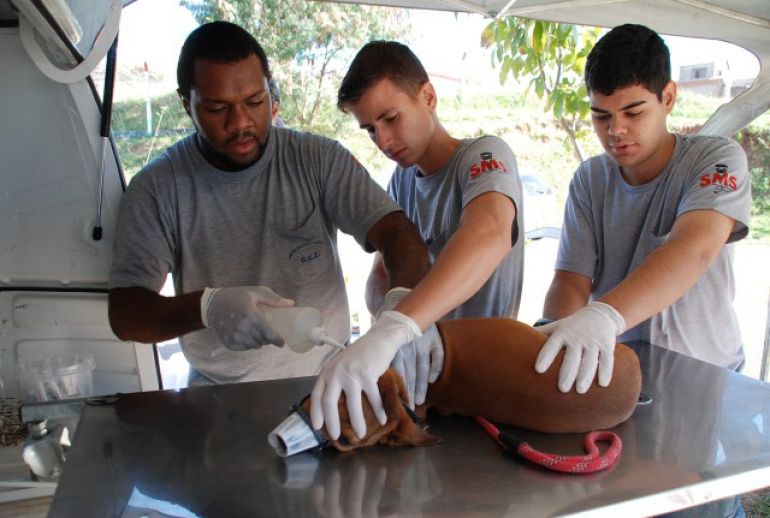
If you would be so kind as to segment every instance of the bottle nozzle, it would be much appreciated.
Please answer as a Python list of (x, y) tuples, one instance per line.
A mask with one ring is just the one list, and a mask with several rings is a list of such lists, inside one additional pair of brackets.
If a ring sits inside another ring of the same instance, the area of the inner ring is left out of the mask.
[(347, 348), (346, 347), (328, 335), (323, 327), (314, 327), (311, 332), (310, 336), (312, 341), (317, 345), (326, 344), (343, 350)]

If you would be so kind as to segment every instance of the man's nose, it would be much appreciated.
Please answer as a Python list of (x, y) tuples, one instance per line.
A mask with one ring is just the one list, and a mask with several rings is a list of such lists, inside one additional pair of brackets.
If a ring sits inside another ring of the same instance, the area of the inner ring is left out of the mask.
[(239, 131), (253, 127), (253, 120), (247, 108), (240, 104), (235, 104), (228, 112), (228, 117), (226, 121), (226, 129), (230, 131)]
[(621, 136), (627, 133), (627, 126), (624, 122), (617, 118), (613, 118), (610, 122), (608, 129), (608, 134), (612, 136)]
[(389, 152), (392, 145), (392, 132), (391, 132), (384, 128), (376, 128), (373, 138), (375, 143), (382, 152), (387, 154)]

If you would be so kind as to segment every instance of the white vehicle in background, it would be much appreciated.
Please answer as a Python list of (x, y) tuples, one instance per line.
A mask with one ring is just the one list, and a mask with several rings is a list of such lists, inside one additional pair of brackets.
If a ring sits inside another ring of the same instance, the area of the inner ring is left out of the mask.
[(523, 193), (525, 234), (527, 239), (539, 239), (544, 237), (559, 238), (561, 223), (563, 216), (563, 205), (560, 205), (551, 188), (543, 181), (541, 176), (529, 170), (525, 171), (520, 170), (519, 173), (522, 184)]

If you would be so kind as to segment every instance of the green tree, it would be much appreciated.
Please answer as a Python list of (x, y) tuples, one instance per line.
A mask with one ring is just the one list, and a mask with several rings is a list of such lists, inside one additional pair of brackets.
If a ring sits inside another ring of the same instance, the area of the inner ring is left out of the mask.
[(399, 9), (356, 5), (346, 5), (304, 0), (180, 0), (181, 4), (189, 9), (199, 23), (221, 20), (237, 23), (251, 32), (264, 48), (271, 62), (271, 69), (281, 91), (281, 115), (289, 126), (336, 136), (342, 125), (343, 115), (336, 108), (336, 89), (349, 60), (364, 43), (374, 39), (400, 39), (409, 32), (408, 18), (405, 11)]
[(752, 211), (755, 215), (762, 214), (770, 214), (770, 130), (765, 130), (749, 127), (741, 129), (734, 137), (741, 144), (747, 155), (748, 167), (751, 175), (752, 205)]
[(500, 67), (500, 80), (503, 85), (510, 75), (517, 79), (529, 79), (529, 88), (533, 88), (538, 98), (545, 101), (545, 111), (550, 111), (566, 133), (575, 155), (580, 162), (584, 158), (578, 141), (589, 132), (586, 121), (590, 108), (583, 79), (583, 73), (587, 56), (599, 36), (600, 28), (579, 28), (574, 25), (512, 17), (493, 20), (482, 32), (482, 45), (487, 48), (494, 47), (493, 64)]

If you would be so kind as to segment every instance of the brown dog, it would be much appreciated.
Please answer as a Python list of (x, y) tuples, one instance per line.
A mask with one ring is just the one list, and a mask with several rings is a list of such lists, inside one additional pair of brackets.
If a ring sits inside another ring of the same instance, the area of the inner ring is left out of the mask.
[[(575, 433), (614, 427), (629, 418), (633, 412), (641, 390), (641, 373), (638, 358), (632, 350), (621, 344), (616, 346), (612, 382), (605, 388), (595, 382), (586, 394), (562, 393), (557, 389), (558, 373), (564, 353), (560, 354), (546, 373), (538, 374), (534, 369), (535, 360), (547, 337), (528, 325), (506, 318), (487, 318), (446, 321), (436, 323), (444, 345), (445, 356), (443, 370), (437, 381), (429, 385), (426, 402), (418, 411), (433, 408), (442, 413), (484, 417), (497, 422), (549, 433)], [(344, 396), (339, 401), (341, 432), (339, 440), (330, 442), (339, 450), (349, 450), (378, 443), (397, 446), (434, 444), (439, 441), (419, 427), (406, 410), (407, 394), (403, 379), (390, 368), (377, 382), (388, 419), (384, 427), (379, 424), (367, 400), (363, 398), (364, 413), (367, 424), (367, 435), (360, 441), (351, 428)], [(308, 398), (302, 406), (308, 414), (310, 402)]]

